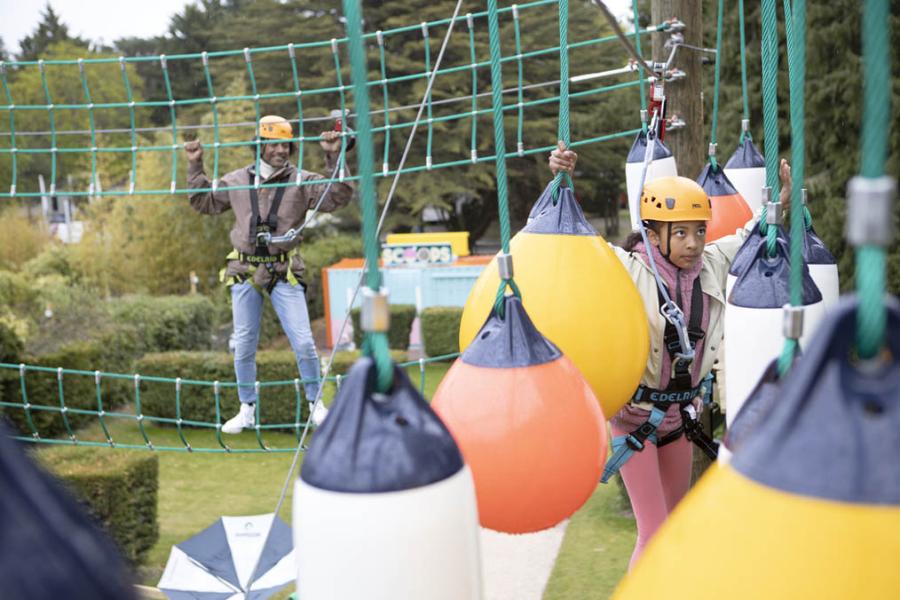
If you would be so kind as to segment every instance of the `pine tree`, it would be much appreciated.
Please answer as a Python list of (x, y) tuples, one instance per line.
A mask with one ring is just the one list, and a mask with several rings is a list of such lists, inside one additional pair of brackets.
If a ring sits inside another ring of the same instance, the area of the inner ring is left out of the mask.
[(88, 46), (88, 42), (78, 37), (74, 37), (69, 34), (68, 26), (64, 24), (48, 2), (41, 14), (42, 19), (35, 31), (20, 42), (20, 51), (18, 59), (22, 61), (38, 60), (53, 43), (70, 42), (86, 49)]

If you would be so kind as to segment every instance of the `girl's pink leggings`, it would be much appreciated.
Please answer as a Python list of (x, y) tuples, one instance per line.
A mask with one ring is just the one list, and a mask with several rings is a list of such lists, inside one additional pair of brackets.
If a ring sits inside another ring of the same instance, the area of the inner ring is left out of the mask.
[[(677, 441), (670, 443), (659, 449), (653, 443), (648, 443), (643, 451), (634, 453), (621, 469), (620, 472), (626, 487), (637, 523), (637, 540), (629, 565), (629, 571), (633, 568), (649, 541), (690, 487), (692, 464), (692, 444), (683, 435)], [(613, 437), (628, 433), (611, 425)]]

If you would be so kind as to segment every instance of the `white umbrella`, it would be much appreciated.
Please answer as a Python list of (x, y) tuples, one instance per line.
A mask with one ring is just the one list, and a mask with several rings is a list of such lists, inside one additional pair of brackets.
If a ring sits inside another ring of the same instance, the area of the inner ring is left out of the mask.
[[(224, 517), (193, 537), (173, 547), (158, 587), (171, 600), (262, 600), (269, 597), (294, 580), (296, 573), (296, 561), (292, 543), (292, 529), (281, 519), (276, 517), (273, 525), (274, 513), (263, 515)], [(273, 530), (266, 540), (270, 525)]]

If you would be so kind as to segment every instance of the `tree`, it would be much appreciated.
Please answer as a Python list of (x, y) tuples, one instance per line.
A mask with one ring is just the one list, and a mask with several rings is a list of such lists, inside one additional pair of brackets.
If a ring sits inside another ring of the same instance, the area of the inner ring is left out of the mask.
[(68, 26), (61, 22), (59, 17), (48, 2), (41, 14), (42, 19), (35, 31), (20, 42), (20, 51), (18, 59), (22, 61), (36, 60), (42, 56), (52, 44), (65, 42), (69, 42), (87, 49), (88, 42), (78, 37), (74, 37), (69, 34)]

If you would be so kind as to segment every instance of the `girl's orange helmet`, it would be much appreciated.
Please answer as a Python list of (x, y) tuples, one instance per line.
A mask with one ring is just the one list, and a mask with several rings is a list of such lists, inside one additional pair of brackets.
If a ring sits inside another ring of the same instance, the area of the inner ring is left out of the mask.
[(665, 176), (645, 184), (640, 203), (640, 216), (643, 221), (675, 222), (680, 221), (708, 221), (712, 219), (712, 212), (711, 201), (701, 186), (689, 178), (678, 176)]

